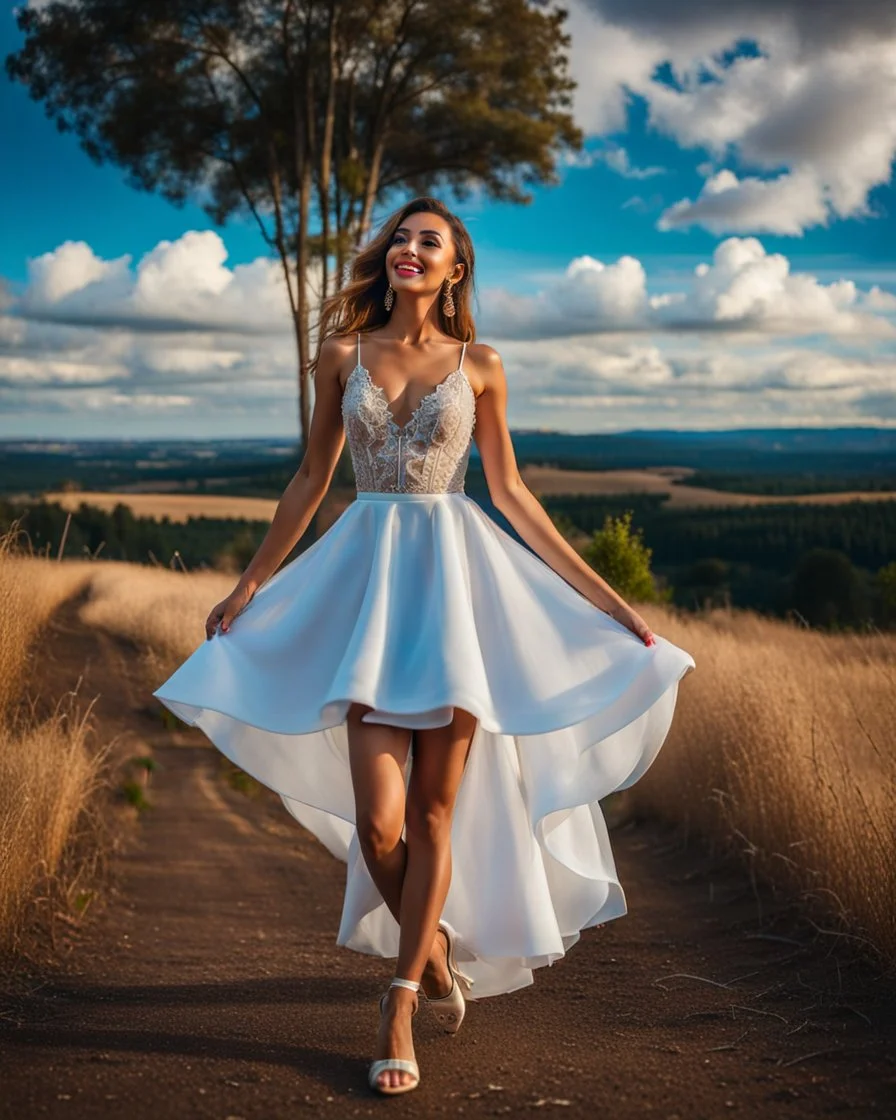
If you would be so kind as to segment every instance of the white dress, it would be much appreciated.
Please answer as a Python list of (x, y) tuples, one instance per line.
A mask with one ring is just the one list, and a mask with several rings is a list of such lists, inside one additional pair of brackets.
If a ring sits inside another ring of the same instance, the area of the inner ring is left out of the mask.
[(319, 539), (262, 585), (226, 633), (205, 640), (153, 694), (182, 720), (199, 727), (226, 757), (280, 795), (290, 813), (348, 867), (338, 945), (386, 957), (397, 957), (399, 928), (371, 879), (358, 844), (345, 717), (352, 700), (373, 707), (362, 719), (410, 728), (433, 728), (450, 722), (455, 704), (478, 720), (452, 823), (453, 874), (443, 914), (459, 933), (458, 961), (473, 980), (473, 999), (511, 991), (532, 983), (532, 969), (556, 962), (578, 939), (582, 929), (622, 916), (627, 909), (598, 800), (633, 784), (652, 763), (668, 734), (681, 678), (696, 666), (690, 654), (658, 635), (652, 647), (597, 607), (493, 521), (463, 490), (475, 422), (475, 395), (463, 370), (464, 344), (459, 366), (423, 398), (405, 425), (395, 422), (385, 394), (362, 364), (358, 335), (358, 360), (346, 383), (341, 410), (357, 482), (357, 498)]

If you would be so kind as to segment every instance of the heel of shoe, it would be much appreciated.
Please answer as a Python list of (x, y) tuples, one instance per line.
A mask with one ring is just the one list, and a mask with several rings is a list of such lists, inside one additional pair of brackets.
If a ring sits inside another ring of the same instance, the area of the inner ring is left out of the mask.
[(427, 998), (427, 1003), (431, 1006), (434, 1017), (446, 1033), (454, 1034), (459, 1030), (465, 1015), (466, 1007), (463, 994), (456, 977), (452, 977), (452, 987), (450, 992), (443, 997)]
[(445, 934), (447, 943), (447, 964), (452, 980), (452, 989), (444, 997), (427, 998), (427, 1002), (432, 1008), (433, 1014), (446, 1033), (454, 1034), (459, 1030), (466, 1012), (466, 997), (472, 986), (473, 980), (458, 968), (456, 957), (456, 932), (446, 921), (440, 921), (439, 926)]
[(447, 956), (447, 961), (450, 972), (460, 986), (463, 996), (468, 999), (473, 999), (471, 992), (474, 982), (459, 966), (456, 959), (456, 945), (458, 938), (456, 931), (443, 919), (439, 924), (446, 935), (448, 949)]

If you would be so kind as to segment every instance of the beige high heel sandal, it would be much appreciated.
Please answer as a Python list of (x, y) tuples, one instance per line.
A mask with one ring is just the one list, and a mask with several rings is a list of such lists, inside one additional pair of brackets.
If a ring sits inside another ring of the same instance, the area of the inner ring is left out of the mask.
[[(373, 1060), (369, 1068), (368, 1079), (370, 1087), (381, 1094), (393, 1095), (406, 1092), (416, 1088), (420, 1080), (419, 1068), (416, 1060), (393, 1058)], [(378, 1080), (380, 1074), (390, 1070), (394, 1070), (411, 1073), (414, 1080), (406, 1084), (401, 1084), (394, 1086), (380, 1084)], [(420, 990), (420, 983), (396, 977), (391, 982), (389, 987), (404, 987), (416, 992)], [(380, 1013), (382, 1017), (387, 992), (380, 998)], [(416, 1015), (419, 1006), (415, 1006), (412, 1015)]]
[(447, 964), (452, 980), (451, 990), (445, 996), (433, 998), (423, 995), (428, 1004), (432, 1007), (433, 1013), (445, 1032), (453, 1034), (459, 1030), (465, 1015), (466, 1005), (465, 996), (470, 999), (470, 991), (474, 981), (459, 969), (456, 959), (456, 947), (457, 933), (446, 921), (440, 920), (439, 927), (446, 934), (447, 948)]

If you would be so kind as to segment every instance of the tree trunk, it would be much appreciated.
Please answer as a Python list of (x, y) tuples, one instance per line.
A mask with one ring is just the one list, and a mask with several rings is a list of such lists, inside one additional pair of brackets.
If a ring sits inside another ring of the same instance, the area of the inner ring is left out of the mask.
[[(321, 148), (319, 179), (319, 205), (321, 224), (321, 300), (326, 299), (329, 294), (329, 261), (331, 250), (330, 198), (337, 76), (337, 37), (336, 33), (338, 4), (332, 0), (329, 6), (328, 35), (328, 63), (325, 110)], [(341, 277), (337, 273), (335, 287), (340, 287)]]
[(372, 156), (370, 168), (366, 186), (363, 207), (358, 224), (358, 239), (359, 243), (366, 238), (371, 220), (373, 207), (377, 197), (379, 186), (380, 172), (384, 147), (384, 141), (381, 133), (376, 140)]

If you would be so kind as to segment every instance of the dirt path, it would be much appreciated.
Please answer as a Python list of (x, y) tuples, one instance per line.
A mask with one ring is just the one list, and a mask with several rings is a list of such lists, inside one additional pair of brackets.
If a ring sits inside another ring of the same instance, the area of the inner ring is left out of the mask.
[(685, 852), (657, 827), (633, 823), (613, 830), (614, 846), (631, 913), (601, 930), (588, 930), (563, 962), (538, 972), (531, 988), (473, 1005), (457, 1038), (438, 1034), (422, 1005), (415, 1032), (423, 1082), (416, 1092), (387, 1101), (366, 1090), (365, 1074), (377, 1021), (376, 1001), (390, 972), (388, 962), (335, 948), (345, 869), (290, 819), (272, 796), (248, 797), (225, 782), (221, 762), (197, 732), (165, 733), (125, 646), (83, 630), (71, 605), (59, 615), (47, 643), (46, 686), (59, 694), (84, 672), (83, 697), (99, 696), (95, 712), (110, 735), (127, 727), (135, 748), (147, 743), (160, 764), (135, 839), (115, 860), (115, 894), (66, 963), (25, 998), (7, 999), (0, 1011), (0, 1117), (21, 1120), (39, 1117), (268, 1119), (299, 1115), (510, 1116), (536, 1109), (565, 1117), (662, 1118), (878, 1116), (894, 1115), (893, 994), (837, 942), (838, 956), (831, 955), (832, 939), (810, 940), (805, 929), (764, 899), (762, 923), (749, 884), (700, 853)]

